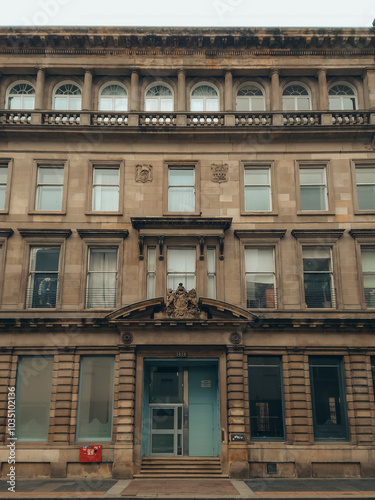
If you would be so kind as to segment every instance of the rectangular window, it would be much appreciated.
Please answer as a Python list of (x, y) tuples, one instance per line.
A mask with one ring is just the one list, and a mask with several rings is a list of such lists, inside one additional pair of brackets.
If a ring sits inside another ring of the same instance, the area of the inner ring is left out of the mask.
[(61, 211), (63, 202), (64, 167), (54, 166), (38, 166), (37, 173), (37, 185), (35, 205), (35, 209), (39, 211)]
[(114, 393), (114, 356), (86, 356), (81, 358), (80, 371), (80, 378), (78, 400), (78, 409), (76, 439), (78, 441), (95, 440), (110, 441), (112, 437), (112, 424)]
[(365, 300), (367, 307), (375, 307), (375, 248), (367, 247), (361, 247), (362, 266), (364, 291)]
[(250, 168), (246, 167), (244, 171), (245, 207), (245, 211), (271, 211), (272, 207), (271, 196), (271, 173), (269, 167), (263, 168)]
[(28, 285), (27, 296), (27, 308), (55, 308), (58, 289), (58, 281), (59, 265), (60, 247), (32, 247), (30, 254), (30, 261)]
[(215, 299), (216, 297), (216, 249), (208, 247), (207, 250), (207, 297)]
[(156, 274), (156, 247), (148, 247), (147, 254), (147, 298), (150, 299), (155, 297)]
[(358, 207), (359, 210), (375, 210), (375, 167), (357, 167), (355, 170), (356, 176)]
[(336, 296), (334, 287), (332, 265), (331, 248), (327, 247), (303, 247), (303, 267), (305, 302), (307, 308), (332, 308), (336, 307)]
[(283, 401), (282, 378), (282, 359), (278, 356), (248, 356), (248, 377), (249, 393), (250, 415), (250, 430), (251, 438), (267, 440), (270, 439), (284, 439), (284, 416)]
[(113, 211), (117, 212), (119, 209), (119, 194), (120, 190), (119, 181), (119, 168), (93, 167), (93, 182), (92, 205), (92, 211)]
[(27, 441), (47, 441), (48, 437), (51, 395), (53, 364), (54, 361), (52, 356), (34, 356), (23, 356), (19, 358), (18, 366), (16, 392), (16, 435), (18, 440)]
[(276, 307), (275, 269), (274, 256), (274, 249), (269, 247), (261, 247), (257, 248), (245, 248), (245, 255), (246, 281), (246, 296), (247, 308), (272, 308)]
[(347, 415), (344, 385), (344, 376), (342, 362), (342, 358), (312, 356), (310, 359), (310, 375), (314, 430), (314, 436), (316, 440), (326, 441), (329, 440), (347, 440), (349, 436), (347, 421)]
[(89, 248), (88, 270), (87, 283), (87, 292), (86, 303), (88, 308), (112, 308), (116, 306), (117, 292), (117, 248)]
[(177, 168), (169, 167), (168, 172), (168, 211), (173, 212), (195, 212), (195, 171), (193, 167), (179, 167)]
[(196, 253), (195, 248), (178, 248), (180, 249), (168, 248), (167, 269), (167, 288), (175, 291), (181, 282), (187, 291), (189, 291), (196, 287)]
[(5, 210), (6, 196), (7, 185), (8, 171), (8, 164), (0, 163), (0, 210)]
[(326, 171), (325, 167), (315, 168), (304, 168), (300, 168), (300, 182), (301, 204), (301, 211), (323, 211), (327, 210), (328, 203), (327, 194)]

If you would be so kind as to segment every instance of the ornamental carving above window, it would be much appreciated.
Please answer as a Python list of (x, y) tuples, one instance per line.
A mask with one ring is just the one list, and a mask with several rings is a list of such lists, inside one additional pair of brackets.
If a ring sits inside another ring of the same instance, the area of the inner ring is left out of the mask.
[(212, 176), (211, 178), (212, 182), (222, 183), (223, 182), (227, 182), (228, 180), (228, 164), (224, 163), (220, 163), (222, 164), (212, 164), (211, 166)]
[(136, 182), (146, 183), (147, 182), (152, 182), (153, 178), (153, 169), (152, 165), (144, 164), (138, 164), (136, 167)]

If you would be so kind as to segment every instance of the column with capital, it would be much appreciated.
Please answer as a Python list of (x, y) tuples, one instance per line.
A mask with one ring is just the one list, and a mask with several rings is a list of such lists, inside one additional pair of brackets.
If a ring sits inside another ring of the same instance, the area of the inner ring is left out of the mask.
[[(224, 112), (233, 112), (233, 77), (231, 71), (227, 70), (225, 73), (224, 101)], [(226, 114), (224, 120), (225, 126), (235, 126), (235, 114)]]
[[(45, 80), (45, 68), (39, 67), (37, 70), (36, 88), (35, 95), (35, 101), (34, 110), (39, 111), (44, 108), (44, 102)], [(31, 116), (31, 124), (38, 125), (42, 123), (42, 114), (39, 112), (37, 113), (32, 111)]]
[(41, 67), (37, 69), (36, 89), (35, 96), (35, 110), (40, 110), (44, 109), (44, 100), (45, 78), (45, 68)]
[[(177, 83), (177, 112), (186, 112), (186, 69), (179, 69), (177, 75), (178, 80)], [(176, 120), (177, 126), (185, 126), (187, 121), (186, 114), (178, 114)]]
[[(82, 96), (82, 111), (87, 111), (91, 110), (92, 106), (92, 85), (93, 71), (90, 69), (86, 69), (84, 75), (84, 80)], [(80, 123), (83, 125), (90, 125), (91, 122), (89, 113), (82, 113), (80, 119)]]
[(319, 86), (319, 108), (321, 111), (325, 111), (329, 110), (329, 102), (327, 85), (326, 70), (321, 68), (317, 71), (318, 82)]
[(272, 124), (276, 126), (283, 126), (283, 117), (280, 102), (280, 93), (279, 70), (276, 68), (272, 68), (270, 72), (271, 78), (271, 110), (275, 112), (272, 118)]
[(321, 68), (317, 72), (318, 81), (319, 89), (319, 106), (320, 110), (324, 112), (321, 116), (321, 125), (332, 125), (332, 115), (329, 111), (329, 101), (327, 83), (326, 70)]
[(280, 89), (279, 74), (279, 70), (276, 68), (272, 68), (270, 72), (271, 78), (271, 110), (274, 111), (280, 111), (281, 108), (280, 103)]
[[(129, 109), (130, 113), (139, 113), (139, 74), (137, 70), (133, 69), (131, 72), (131, 83), (129, 105)], [(138, 115), (136, 114), (130, 114), (128, 120), (128, 126), (137, 126), (139, 122)]]

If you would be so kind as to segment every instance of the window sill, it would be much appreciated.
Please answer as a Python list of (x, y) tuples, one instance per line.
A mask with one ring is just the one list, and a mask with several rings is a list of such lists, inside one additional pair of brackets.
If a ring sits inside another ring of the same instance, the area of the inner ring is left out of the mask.
[(46, 210), (41, 211), (37, 210), (29, 210), (28, 213), (30, 215), (66, 215), (66, 211), (65, 210), (59, 211), (50, 211)]
[(266, 216), (277, 216), (278, 214), (278, 212), (272, 211), (241, 211), (240, 215), (243, 216), (259, 216), (257, 215)]
[(334, 216), (336, 215), (335, 212), (327, 211), (297, 211), (297, 215), (299, 216), (303, 215), (312, 216)]
[(178, 217), (178, 216), (182, 217), (186, 216), (193, 217), (200, 217), (202, 214), (202, 212), (189, 212), (185, 211), (187, 212), (164, 212), (163, 215), (168, 217), (169, 216), (174, 217)]
[(86, 210), (85, 215), (92, 215), (109, 216), (122, 216), (123, 214), (123, 212), (119, 211), (87, 211)]
[(374, 215), (375, 213), (375, 209), (373, 210), (364, 210), (362, 211), (358, 210), (354, 210), (354, 215)]

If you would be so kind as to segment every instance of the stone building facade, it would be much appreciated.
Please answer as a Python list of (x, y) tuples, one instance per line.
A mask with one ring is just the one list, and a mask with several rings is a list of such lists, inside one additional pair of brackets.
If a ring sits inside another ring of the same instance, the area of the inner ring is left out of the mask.
[[(8, 448), (15, 419), (17, 477), (69, 477), (87, 475), (115, 478), (190, 475), (246, 477), (369, 477), (375, 475), (374, 327), (375, 303), (375, 29), (254, 29), (0, 28), (0, 340), (1, 471), (4, 477), (9, 470)], [(80, 446), (103, 445), (101, 462), (80, 463)], [(7, 396), (11, 387), (15, 387), (15, 417)]]

